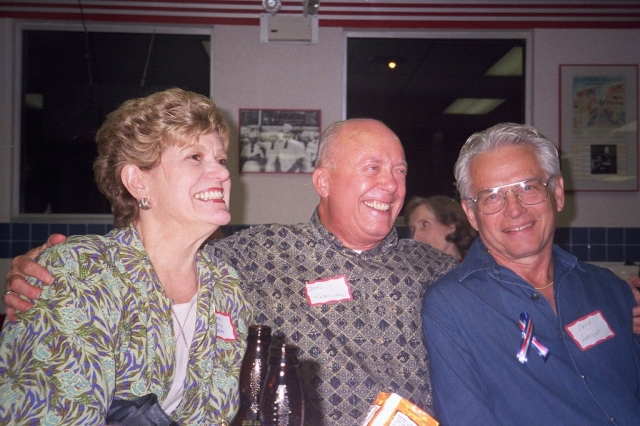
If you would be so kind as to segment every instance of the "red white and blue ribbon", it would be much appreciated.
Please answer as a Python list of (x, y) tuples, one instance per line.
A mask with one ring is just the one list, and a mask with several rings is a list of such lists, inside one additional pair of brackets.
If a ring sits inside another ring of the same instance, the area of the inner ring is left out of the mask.
[(517, 354), (517, 360), (526, 366), (529, 347), (532, 345), (545, 362), (548, 359), (549, 351), (545, 346), (540, 343), (533, 333), (533, 322), (526, 311), (520, 314), (519, 324), (521, 331), (522, 339), (520, 349)]

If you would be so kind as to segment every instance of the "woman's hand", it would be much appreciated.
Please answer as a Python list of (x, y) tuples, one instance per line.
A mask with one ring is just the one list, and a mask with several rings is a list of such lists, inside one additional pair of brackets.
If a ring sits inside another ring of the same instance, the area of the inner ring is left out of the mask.
[(631, 277), (628, 281), (635, 299), (636, 303), (636, 307), (633, 308), (633, 332), (636, 334), (640, 334), (640, 277)]
[(46, 269), (39, 265), (35, 260), (40, 253), (47, 248), (65, 241), (67, 236), (59, 234), (53, 234), (48, 238), (47, 242), (42, 245), (31, 250), (24, 255), (15, 257), (12, 261), (12, 267), (6, 275), (5, 286), (5, 292), (3, 296), (3, 300), (7, 307), (7, 318), (11, 321), (15, 321), (17, 311), (25, 312), (33, 306), (33, 303), (20, 297), (20, 295), (32, 300), (39, 298), (42, 290), (33, 286), (26, 281), (25, 277), (29, 276), (37, 279), (47, 285), (53, 284), (53, 278)]

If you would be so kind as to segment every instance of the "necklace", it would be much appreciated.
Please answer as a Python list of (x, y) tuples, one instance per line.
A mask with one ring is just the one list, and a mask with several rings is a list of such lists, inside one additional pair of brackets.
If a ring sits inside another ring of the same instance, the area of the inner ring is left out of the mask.
[(178, 340), (181, 336), (186, 348), (187, 347), (191, 346), (187, 343), (186, 336), (184, 329), (191, 311), (195, 303), (190, 302), (188, 311), (186, 316), (182, 324), (181, 324), (179, 319), (173, 307), (172, 308), (172, 313), (180, 330), (180, 333), (176, 336), (176, 340)]
[(552, 280), (551, 283), (545, 286), (541, 287), (537, 287), (533, 286), (534, 289), (539, 290), (545, 289), (553, 285), (554, 283)]

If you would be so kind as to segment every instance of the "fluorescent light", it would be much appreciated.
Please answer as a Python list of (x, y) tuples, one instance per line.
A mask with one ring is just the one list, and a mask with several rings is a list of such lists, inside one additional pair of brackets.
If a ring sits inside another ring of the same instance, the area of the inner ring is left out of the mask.
[(43, 108), (43, 94), (37, 93), (26, 93), (24, 101), (26, 106), (31, 109), (37, 109), (42, 110)]
[(474, 98), (457, 98), (450, 106), (445, 109), (444, 114), (453, 114), (476, 115), (485, 115), (503, 103), (505, 99)]
[(485, 74), (485, 76), (519, 76), (523, 75), (523, 47), (514, 47), (494, 64)]
[(209, 58), (211, 57), (211, 45), (210, 40), (205, 40), (207, 41), (202, 41), (202, 44), (204, 48), (207, 53)]

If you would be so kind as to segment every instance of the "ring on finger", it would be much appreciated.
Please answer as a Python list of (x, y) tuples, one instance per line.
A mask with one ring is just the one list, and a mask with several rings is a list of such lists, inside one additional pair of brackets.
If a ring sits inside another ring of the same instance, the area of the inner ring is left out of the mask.
[(5, 300), (6, 296), (12, 293), (16, 293), (14, 291), (10, 290), (6, 290), (3, 295), (2, 300), (3, 298), (3, 302)]

